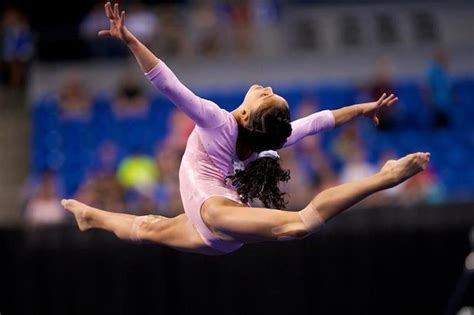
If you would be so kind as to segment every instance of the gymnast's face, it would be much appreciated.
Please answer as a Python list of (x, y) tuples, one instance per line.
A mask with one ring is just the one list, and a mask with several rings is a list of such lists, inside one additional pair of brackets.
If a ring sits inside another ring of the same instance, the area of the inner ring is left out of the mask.
[[(273, 93), (272, 87), (264, 87), (260, 85), (255, 84), (251, 86), (246, 94), (244, 101), (244, 111), (247, 115), (243, 116), (247, 116), (256, 111), (272, 106), (283, 106), (288, 108), (288, 104), (286, 100), (282, 97)], [(247, 117), (243, 117), (245, 122)]]

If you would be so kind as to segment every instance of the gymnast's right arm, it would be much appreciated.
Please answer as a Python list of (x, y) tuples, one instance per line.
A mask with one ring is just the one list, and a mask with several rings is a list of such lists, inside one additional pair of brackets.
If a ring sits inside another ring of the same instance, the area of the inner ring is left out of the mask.
[(180, 82), (171, 70), (131, 33), (124, 25), (125, 15), (125, 10), (119, 14), (118, 4), (115, 4), (113, 8), (110, 2), (105, 3), (105, 12), (110, 22), (110, 29), (98, 32), (100, 36), (111, 36), (121, 40), (127, 45), (135, 57), (140, 67), (152, 84), (181, 110), (186, 114), (199, 126), (205, 128), (211, 128), (216, 127), (224, 123), (226, 117), (223, 111), (214, 103), (208, 100), (203, 99), (197, 96)]

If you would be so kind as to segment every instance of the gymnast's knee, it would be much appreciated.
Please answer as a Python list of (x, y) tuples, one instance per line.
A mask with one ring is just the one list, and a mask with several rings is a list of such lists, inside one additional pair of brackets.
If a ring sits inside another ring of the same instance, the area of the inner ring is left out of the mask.
[(311, 204), (299, 212), (300, 221), (288, 223), (277, 227), (272, 228), (272, 232), (278, 241), (284, 241), (300, 239), (307, 237), (312, 234), (317, 232), (324, 225), (324, 221), (317, 210)]
[(165, 219), (164, 217), (155, 215), (146, 215), (144, 216), (139, 216), (135, 218), (133, 224), (132, 223), (131, 237), (130, 237), (132, 241), (140, 242), (141, 241), (149, 238), (152, 233), (157, 233), (163, 229), (158, 228), (158, 224)]
[(302, 222), (309, 234), (312, 234), (317, 232), (323, 227), (325, 222), (318, 209), (314, 206), (313, 202), (310, 202), (307, 207), (298, 212)]

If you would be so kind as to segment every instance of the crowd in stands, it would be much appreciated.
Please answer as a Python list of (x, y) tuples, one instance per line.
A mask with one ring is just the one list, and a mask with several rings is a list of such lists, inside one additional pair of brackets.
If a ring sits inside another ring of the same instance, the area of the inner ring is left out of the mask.
[(27, 66), (33, 57), (35, 48), (33, 36), (26, 16), (22, 11), (12, 6), (6, 8), (0, 18), (0, 82), (13, 89), (20, 89), (24, 87), (26, 81), (27, 71)]
[[(126, 7), (127, 13), (126, 19), (127, 27), (143, 42), (155, 51), (159, 51), (164, 55), (182, 58), (205, 57), (214, 57), (218, 55), (252, 55), (255, 43), (255, 37), (260, 31), (270, 29), (279, 20), (279, 1), (275, 0), (240, 1), (216, 1), (205, 0), (189, 2), (186, 6), (173, 4), (153, 6), (148, 6), (135, 2)], [(81, 38), (87, 43), (90, 50), (90, 55), (94, 57), (120, 57), (128, 54), (122, 45), (108, 38), (97, 38), (97, 32), (102, 29), (108, 28), (108, 21), (103, 12), (103, 4), (100, 0), (82, 21), (80, 28)]]
[[(32, 174), (24, 192), (25, 220), (31, 225), (66, 220), (66, 215), (59, 205), (62, 197), (73, 197), (93, 206), (109, 210), (137, 214), (151, 213), (173, 216), (183, 211), (179, 191), (178, 169), (187, 139), (194, 126), (192, 121), (159, 95), (146, 95), (142, 86), (125, 76), (114, 95), (106, 94), (90, 95), (84, 82), (76, 74), (71, 74), (57, 94), (46, 94), (33, 105)], [(435, 203), (469, 195), (474, 191), (474, 173), (465, 167), (474, 143), (474, 134), (468, 123), (467, 115), (473, 111), (472, 94), (474, 83), (473, 79), (442, 80), (438, 77), (447, 76), (447, 69), (436, 59), (428, 66), (426, 82), (395, 81), (391, 77), (388, 65), (382, 62), (377, 66), (373, 81), (363, 86), (347, 85), (321, 86), (303, 90), (298, 87), (280, 93), (291, 103), (293, 119), (301, 117), (322, 109), (329, 109), (375, 99), (383, 91), (396, 93), (402, 101), (391, 110), (382, 114), (380, 128), (373, 127), (370, 122), (363, 119), (337, 130), (305, 139), (293, 147), (281, 151), (283, 166), (291, 170), (292, 179), (284, 188), (288, 193), (288, 209), (299, 209), (320, 191), (335, 185), (369, 176), (375, 172), (388, 160), (413, 151), (423, 150), (433, 152), (433, 158), (429, 169), (400, 186), (377, 194), (364, 202), (360, 206), (411, 205), (418, 203)], [(439, 81), (443, 81), (449, 91), (450, 101), (455, 107), (441, 125), (439, 117), (438, 95), (430, 90), (433, 84), (438, 88), (443, 87)], [(226, 95), (204, 95), (230, 111), (240, 104), (244, 91), (237, 90)]]

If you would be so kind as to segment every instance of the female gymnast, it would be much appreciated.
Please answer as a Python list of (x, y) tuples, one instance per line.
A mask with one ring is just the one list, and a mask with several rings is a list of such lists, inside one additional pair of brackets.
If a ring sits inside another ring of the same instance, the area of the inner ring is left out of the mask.
[[(211, 255), (220, 255), (236, 251), (245, 243), (265, 241), (282, 241), (305, 238), (315, 232), (328, 220), (375, 192), (395, 186), (425, 169), (429, 159), (429, 153), (414, 153), (397, 160), (388, 161), (377, 174), (359, 181), (331, 188), (320, 193), (303, 209), (296, 211), (275, 210), (270, 208), (285, 209), (284, 193), (278, 189), (278, 182), (289, 180), (289, 172), (281, 168), (276, 150), (292, 145), (303, 138), (341, 125), (359, 116), (365, 116), (378, 123), (377, 112), (380, 108), (393, 105), (398, 99), (393, 95), (383, 95), (378, 101), (354, 105), (331, 111), (325, 110), (291, 122), (288, 104), (285, 99), (274, 93), (271, 87), (251, 85), (241, 105), (230, 113), (220, 108), (213, 102), (197, 97), (179, 81), (170, 69), (141, 43), (124, 25), (125, 11), (119, 12), (118, 3), (113, 6), (108, 1), (105, 5), (105, 12), (110, 21), (110, 29), (98, 32), (100, 36), (110, 36), (122, 40), (129, 48), (136, 58), (140, 67), (153, 85), (197, 124), (189, 138), (179, 171), (181, 195), (185, 213), (172, 218), (153, 215), (139, 216), (109, 212), (91, 207), (71, 199), (61, 201), (62, 205), (74, 214), (81, 232), (93, 228), (112, 232), (121, 239), (136, 241), (151, 241), (183, 251)], [(267, 208), (250, 207), (249, 202), (258, 198)]]

